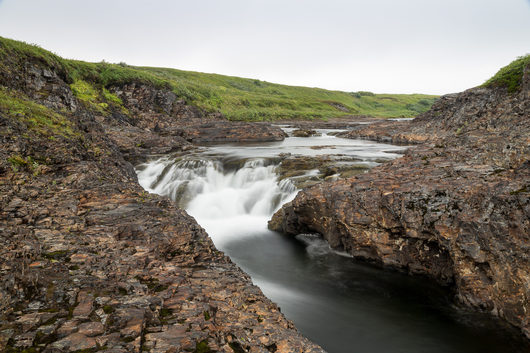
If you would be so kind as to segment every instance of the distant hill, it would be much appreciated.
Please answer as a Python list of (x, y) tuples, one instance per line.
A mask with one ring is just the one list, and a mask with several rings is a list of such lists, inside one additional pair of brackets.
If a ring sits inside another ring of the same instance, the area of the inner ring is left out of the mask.
[(413, 117), (428, 110), (438, 97), (433, 95), (413, 94), (377, 94), (362, 91), (352, 92), (333, 91), (318, 88), (300, 87), (275, 84), (259, 80), (162, 68), (128, 66), (126, 63), (112, 64), (104, 62), (96, 63), (64, 59), (40, 47), (0, 37), (0, 70), (7, 70), (5, 56), (23, 56), (25, 60), (41, 60), (64, 74), (67, 81), (78, 98), (89, 102), (97, 109), (103, 109), (110, 104), (120, 104), (106, 89), (129, 82), (147, 82), (156, 86), (169, 88), (188, 104), (194, 105), (209, 112), (219, 111), (230, 120), (252, 120), (307, 119), (324, 119), (348, 115), (365, 115), (384, 118), (397, 117)]

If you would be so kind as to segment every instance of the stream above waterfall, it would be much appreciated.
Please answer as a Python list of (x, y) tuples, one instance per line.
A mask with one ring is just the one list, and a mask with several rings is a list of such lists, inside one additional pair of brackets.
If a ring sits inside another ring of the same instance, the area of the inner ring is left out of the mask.
[[(223, 251), (246, 272), (268, 297), (279, 305), (287, 318), (291, 319), (302, 333), (329, 352), (347, 352), (390, 353), (399, 352), (438, 353), (463, 352), (468, 353), (525, 352), (526, 344), (515, 331), (488, 315), (472, 312), (455, 304), (450, 291), (425, 278), (414, 277), (355, 261), (346, 254), (333, 251), (322, 238), (313, 234), (302, 234), (295, 237), (287, 237), (267, 229), (267, 222), (275, 211), (295, 197), (301, 182), (317, 182), (323, 179), (339, 177), (344, 170), (362, 172), (386, 160), (398, 157), (407, 147), (334, 137), (337, 130), (316, 130), (321, 136), (305, 137), (289, 137), (281, 142), (210, 145), (185, 154), (158, 156), (136, 167), (139, 181), (145, 190), (172, 198), (204, 227), (218, 249)], [(302, 171), (281, 171), (281, 163), (309, 158), (319, 158), (341, 167), (333, 169), (309, 165)]]

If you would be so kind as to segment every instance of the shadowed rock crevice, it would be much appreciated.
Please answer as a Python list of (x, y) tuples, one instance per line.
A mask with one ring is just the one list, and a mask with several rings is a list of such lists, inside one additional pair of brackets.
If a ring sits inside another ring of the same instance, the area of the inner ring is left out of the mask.
[(501, 87), (471, 89), (462, 93), (442, 97), (431, 109), (411, 122), (386, 122), (355, 126), (342, 136), (419, 144), (406, 152), (404, 156), (353, 178), (319, 184), (301, 191), (294, 200), (277, 212), (269, 223), (271, 229), (293, 235), (310, 232), (320, 233), (333, 248), (343, 249), (355, 257), (417, 274), (427, 274), (444, 284), (453, 286), (460, 301), (472, 307), (490, 312), (520, 328), (530, 338), (529, 304), (530, 290), (527, 284), (530, 277), (530, 187), (530, 91), (526, 84), (530, 70), (527, 66), (519, 92), (512, 93)]

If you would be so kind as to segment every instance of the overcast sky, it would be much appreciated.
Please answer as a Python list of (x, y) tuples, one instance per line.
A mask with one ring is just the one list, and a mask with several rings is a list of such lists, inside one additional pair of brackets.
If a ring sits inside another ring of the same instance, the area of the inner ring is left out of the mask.
[(481, 84), (498, 70), (518, 56), (530, 53), (530, 0), (409, 0), (405, 1), (385, 0), (150, 0), (0, 0), (0, 36), (37, 44), (64, 57), (92, 61), (125, 62), (132, 65), (158, 66), (247, 77), (285, 84), (312, 86), (349, 91), (367, 90), (379, 93), (429, 93), (440, 94), (459, 91)]

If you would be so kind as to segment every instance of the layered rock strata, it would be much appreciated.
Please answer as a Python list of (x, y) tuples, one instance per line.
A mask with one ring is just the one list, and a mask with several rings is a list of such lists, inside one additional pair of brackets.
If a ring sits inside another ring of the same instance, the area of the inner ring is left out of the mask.
[[(301, 336), (276, 305), (266, 298), (245, 273), (215, 248), (205, 231), (189, 216), (168, 199), (144, 192), (137, 182), (133, 167), (124, 157), (133, 158), (138, 155), (191, 148), (189, 135), (177, 133), (183, 126), (197, 129), (199, 138), (204, 138), (202, 124), (223, 121), (221, 116), (210, 116), (178, 100), (173, 93), (138, 83), (109, 88), (122, 99), (132, 115), (116, 111), (106, 114), (95, 112), (74, 97), (62, 71), (39, 60), (20, 62), (8, 57), (3, 63), (0, 84), (4, 101), (0, 102), (0, 349), (7, 352), (71, 352), (75, 351), (142, 352), (322, 352), (321, 348)], [(261, 124), (252, 137), (246, 132), (245, 138), (280, 138), (279, 130)], [(245, 128), (240, 123), (235, 130)]]
[(353, 178), (320, 184), (304, 190), (292, 201), (275, 214), (268, 226), (272, 229), (290, 234), (318, 232), (336, 249), (345, 250), (356, 258), (370, 261), (416, 274), (425, 274), (454, 287), (460, 301), (472, 307), (490, 312), (521, 328), (524, 334), (530, 338), (530, 94), (530, 68), (527, 66), (520, 91), (512, 94), (501, 88), (478, 88), (442, 97), (431, 109), (411, 122), (386, 122), (354, 127), (344, 135), (353, 138), (369, 138), (377, 140), (420, 144), (406, 152), (404, 156)]

